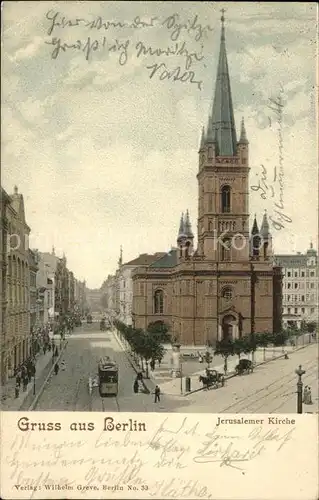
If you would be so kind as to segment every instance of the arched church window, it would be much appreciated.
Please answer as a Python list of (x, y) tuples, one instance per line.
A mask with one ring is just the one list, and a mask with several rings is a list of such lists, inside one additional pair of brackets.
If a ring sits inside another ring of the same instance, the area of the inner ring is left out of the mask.
[(163, 309), (164, 297), (163, 290), (156, 290), (154, 294), (154, 310), (155, 314), (163, 314)]
[(222, 291), (222, 298), (224, 298), (226, 300), (231, 300), (233, 297), (233, 292), (231, 287), (224, 287)]
[(229, 213), (230, 211), (230, 206), (231, 190), (230, 186), (226, 185), (227, 186), (223, 186), (221, 192), (221, 209), (222, 213)]
[(229, 238), (225, 238), (222, 240), (221, 247), (221, 260), (224, 261), (230, 261), (231, 259), (231, 239)]

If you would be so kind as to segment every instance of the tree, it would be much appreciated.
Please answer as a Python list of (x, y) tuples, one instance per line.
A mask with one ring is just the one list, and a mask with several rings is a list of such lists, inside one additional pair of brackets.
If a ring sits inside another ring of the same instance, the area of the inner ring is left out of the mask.
[(217, 341), (216, 344), (214, 354), (217, 355), (221, 355), (224, 359), (224, 370), (225, 374), (227, 373), (228, 369), (228, 357), (234, 355), (234, 342), (230, 339), (222, 339), (221, 341)]
[(317, 327), (317, 323), (314, 321), (310, 321), (312, 322), (307, 322), (306, 324), (306, 328), (309, 334), (310, 333), (314, 333)]
[(257, 346), (262, 347), (263, 349), (263, 356), (264, 362), (266, 359), (266, 348), (269, 344), (270, 342), (270, 338), (268, 333), (266, 332), (262, 333), (255, 334), (255, 337)]
[(147, 328), (147, 332), (148, 332), (153, 335), (154, 339), (161, 343), (167, 343), (172, 341), (171, 336), (169, 333), (169, 329), (167, 325), (164, 322), (160, 321), (157, 321), (150, 323)]

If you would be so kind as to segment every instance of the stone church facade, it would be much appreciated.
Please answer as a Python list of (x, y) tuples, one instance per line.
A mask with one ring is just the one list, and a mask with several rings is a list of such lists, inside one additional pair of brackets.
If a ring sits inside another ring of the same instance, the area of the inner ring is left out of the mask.
[(256, 217), (251, 232), (249, 228), (249, 148), (244, 123), (242, 119), (239, 141), (237, 140), (232, 101), (225, 42), (224, 17), (222, 19), (220, 50), (214, 99), (207, 126), (203, 130), (199, 152), (198, 187), (198, 219), (197, 250), (194, 249), (194, 239), (188, 211), (181, 218), (176, 247), (149, 266), (136, 269), (133, 274), (133, 323), (136, 328), (146, 329), (149, 323), (157, 321), (165, 322), (169, 327), (173, 337), (183, 344), (204, 345), (226, 337), (235, 338), (255, 333), (279, 331), (281, 327), (282, 303), (282, 276), (280, 267), (273, 266), (271, 237), (266, 212), (259, 230)]

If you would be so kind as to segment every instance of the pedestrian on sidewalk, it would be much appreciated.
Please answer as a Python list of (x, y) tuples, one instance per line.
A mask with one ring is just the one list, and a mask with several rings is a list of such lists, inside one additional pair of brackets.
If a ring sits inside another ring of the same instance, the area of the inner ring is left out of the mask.
[(138, 393), (139, 386), (137, 378), (136, 378), (133, 385), (133, 389), (134, 393)]
[(150, 363), (150, 367), (153, 372), (155, 369), (155, 361), (153, 358)]
[(154, 393), (155, 395), (154, 403), (160, 402), (160, 393), (161, 395), (160, 389), (158, 385), (156, 385)]
[(15, 398), (18, 398), (19, 396), (19, 394), (20, 384), (16, 383), (15, 390)]
[(21, 373), (19, 370), (16, 375), (16, 384), (20, 389), (21, 381)]
[(59, 371), (59, 367), (58, 363), (55, 363), (54, 369), (55, 375), (57, 375)]
[(27, 373), (23, 378), (23, 392), (26, 392), (28, 383), (28, 378)]
[(65, 371), (66, 367), (66, 364), (64, 360), (61, 362), (61, 370), (64, 371)]

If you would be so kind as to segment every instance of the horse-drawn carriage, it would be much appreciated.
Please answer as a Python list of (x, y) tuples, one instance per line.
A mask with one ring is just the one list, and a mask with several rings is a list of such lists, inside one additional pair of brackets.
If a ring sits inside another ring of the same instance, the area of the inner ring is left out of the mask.
[(241, 359), (238, 364), (235, 368), (237, 375), (241, 375), (245, 373), (247, 373), (248, 374), (253, 372), (253, 368), (254, 368), (252, 361), (251, 361), (247, 359)]
[(199, 378), (199, 382), (201, 382), (208, 389), (211, 387), (215, 388), (222, 387), (225, 385), (225, 379), (224, 374), (220, 373), (213, 369), (206, 369), (206, 375), (200, 375)]

